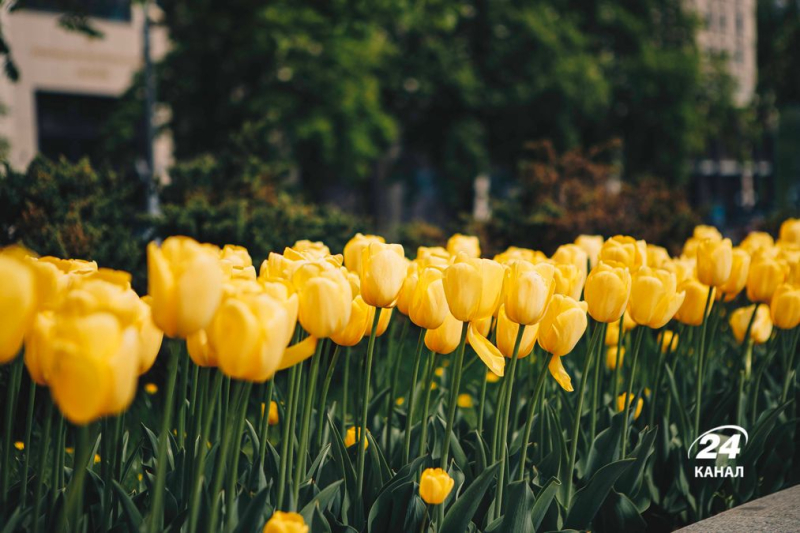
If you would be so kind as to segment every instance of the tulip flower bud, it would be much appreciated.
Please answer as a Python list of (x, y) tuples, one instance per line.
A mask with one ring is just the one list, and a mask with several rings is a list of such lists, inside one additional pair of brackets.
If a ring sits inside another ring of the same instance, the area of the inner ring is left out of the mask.
[(21, 348), (24, 336), (33, 324), (37, 309), (37, 295), (36, 276), (31, 265), (25, 259), (25, 254), (23, 250), (16, 248), (3, 250), (0, 254), (0, 277), (3, 281), (0, 287), (0, 315), (4, 323), (0, 327), (0, 364), (4, 364), (15, 358)]
[[(758, 307), (750, 333), (750, 337), (755, 344), (762, 344), (766, 342), (771, 335), (773, 325), (770, 316), (770, 309), (763, 305)], [(730, 321), (730, 326), (735, 338), (740, 345), (743, 342), (746, 334), (748, 325), (752, 317), (755, 309), (755, 305), (739, 308), (731, 314)]]
[(639, 268), (647, 265), (646, 243), (642, 240), (636, 240), (629, 236), (618, 235), (609, 239), (603, 244), (598, 257), (600, 261), (615, 261), (624, 264), (633, 272)]
[(732, 255), (732, 266), (731, 273), (727, 281), (717, 288), (716, 299), (724, 298), (726, 302), (732, 301), (745, 287), (747, 281), (751, 260), (751, 258), (748, 252), (739, 248), (734, 248)]
[[(501, 306), (498, 314), (496, 339), (497, 347), (502, 354), (507, 358), (513, 357), (513, 352), (517, 337), (520, 325), (510, 320), (505, 313), (505, 306)], [(518, 353), (518, 358), (523, 358), (529, 355), (532, 351), (537, 339), (539, 325), (535, 324), (526, 327), (523, 333)]]
[(331, 340), (340, 346), (353, 346), (357, 344), (361, 341), (365, 334), (369, 334), (372, 323), (369, 319), (370, 315), (370, 308), (363, 300), (359, 294), (352, 302), (350, 318), (347, 325), (343, 328), (331, 335)]
[[(606, 367), (612, 371), (616, 369), (617, 365), (618, 346), (608, 346), (606, 350)], [(622, 366), (624, 359), (625, 353), (625, 349), (623, 346), (620, 352), (619, 350), (619, 362)]]
[(351, 286), (342, 270), (324, 262), (317, 262), (304, 264), (296, 270), (292, 278), (292, 282), (298, 293), (299, 299), (299, 320), (304, 329), (312, 336), (318, 339), (330, 337), (342, 329), (349, 323), (353, 298)]
[(677, 283), (679, 284), (688, 279), (696, 278), (697, 263), (696, 254), (690, 258), (686, 257), (676, 258), (664, 263), (661, 268), (669, 271), (675, 274)]
[(420, 479), (419, 488), (420, 496), (426, 504), (435, 505), (442, 504), (446, 499), (454, 487), (454, 481), (442, 468), (428, 468), (423, 471)]
[(303, 517), (299, 513), (275, 511), (271, 518), (265, 525), (262, 533), (309, 533), (309, 526), (305, 524)]
[(404, 315), (408, 316), (409, 312), (409, 307), (417, 284), (419, 280), (418, 270), (419, 271), (418, 265), (415, 261), (409, 264), (406, 276), (396, 303), (397, 309)]
[(800, 284), (796, 284), (784, 283), (777, 288), (774, 294), (770, 305), (771, 317), (775, 326), (781, 329), (792, 329), (800, 325)]
[(452, 314), (448, 313), (442, 325), (438, 328), (428, 330), (425, 335), (424, 340), (426, 347), (435, 353), (444, 354), (452, 353), (459, 345), (463, 327), (465, 327), (462, 322), (455, 318)]
[(278, 424), (280, 420), (279, 410), (277, 402), (273, 400), (270, 403), (268, 415), (268, 425), (273, 426)]
[(663, 330), (659, 337), (659, 341), (660, 351), (665, 354), (668, 350), (672, 352), (676, 351), (679, 341), (679, 335), (673, 331), (669, 330)]
[(790, 243), (800, 245), (800, 219), (796, 218), (790, 218), (782, 222), (779, 233), (779, 242), (784, 243)]
[(629, 308), (632, 319), (638, 324), (647, 326), (654, 329), (658, 329), (662, 327), (672, 318), (683, 303), (686, 293), (677, 291), (677, 284), (675, 274), (666, 270), (643, 267), (633, 275)]
[(694, 279), (684, 281), (677, 289), (685, 293), (685, 297), (681, 306), (674, 316), (680, 322), (687, 325), (697, 326), (701, 325), (710, 312), (713, 304), (709, 304), (706, 315), (704, 313), (709, 292), (709, 290), (716, 290)]
[(344, 264), (347, 269), (360, 275), (361, 271), (362, 257), (363, 249), (367, 247), (371, 242), (385, 243), (384, 237), (374, 235), (365, 235), (358, 233), (344, 246)]
[(394, 306), (404, 282), (408, 267), (408, 262), (404, 256), (403, 246), (396, 244), (387, 244), (376, 242), (372, 242), (362, 250), (362, 260), (360, 277), (361, 281), (361, 295), (367, 304), (375, 307), (386, 308)]
[[(356, 444), (360, 439), (360, 427), (350, 427), (347, 431), (345, 436), (344, 443), (346, 447), (350, 447)], [(364, 438), (364, 449), (366, 450), (369, 445), (369, 440)], [(369, 431), (366, 432), (369, 434)]]
[(535, 265), (526, 261), (515, 261), (506, 272), (506, 283), (504, 293), (505, 313), (510, 320), (518, 324), (533, 325), (541, 320), (555, 291), (556, 285), (556, 267), (548, 263), (540, 263)]
[(762, 254), (756, 254), (751, 261), (746, 287), (748, 299), (753, 302), (769, 303), (775, 291), (780, 284), (784, 282), (789, 271), (789, 269), (785, 262), (770, 257)]
[(575, 245), (583, 249), (587, 254), (592, 268), (598, 263), (598, 256), (603, 245), (604, 241), (603, 237), (599, 235), (579, 235), (575, 240)]
[(554, 295), (539, 325), (539, 344), (547, 351), (558, 357), (569, 354), (582, 336), (588, 324), (586, 316), (588, 305), (584, 302), (579, 302), (569, 297), (561, 295)]
[(586, 277), (575, 265), (569, 264), (556, 264), (554, 273), (555, 289), (554, 293), (568, 296), (574, 299), (579, 300), (584, 287)]
[[(629, 406), (633, 400), (633, 395), (629, 395), (628, 393), (623, 393), (618, 396), (617, 401), (617, 411), (622, 412), (625, 408)], [(638, 419), (640, 415), (643, 408), (643, 398), (637, 398), (637, 403), (634, 412), (634, 420)]]
[(331, 255), (329, 247), (320, 241), (312, 241), (303, 239), (305, 240), (297, 240), (291, 249), (302, 254), (309, 259), (320, 259)]
[(409, 317), (414, 324), (425, 329), (435, 329), (442, 325), (448, 313), (447, 301), (444, 290), (443, 279), (444, 275), (441, 270), (434, 268), (426, 268), (419, 274), (419, 281), (415, 288), (409, 308)]
[(631, 290), (631, 276), (628, 268), (619, 263), (602, 261), (594, 268), (588, 276), (584, 290), (584, 297), (587, 304), (589, 314), (596, 320), (600, 322), (609, 323), (618, 321), (623, 314), (627, 305)]
[(663, 268), (663, 265), (671, 260), (669, 253), (666, 249), (660, 246), (649, 244), (646, 245), (647, 265), (653, 268)]
[(479, 258), (481, 254), (481, 250), (478, 237), (459, 234), (455, 234), (450, 237), (447, 243), (447, 250), (450, 254), (455, 256), (462, 252), (471, 258)]
[(505, 272), (505, 268), (494, 260), (470, 258), (461, 252), (454, 263), (445, 270), (444, 283), (444, 289), (450, 311), (459, 321), (466, 322), (492, 316), (500, 303)]
[[(578, 270), (579, 284), (582, 288), (588, 273), (588, 253), (582, 248), (575, 244), (566, 244), (560, 246), (552, 256), (552, 260), (557, 264), (567, 264), (575, 266)], [(565, 294), (563, 291), (561, 294)]]
[(738, 246), (743, 249), (752, 255), (753, 255), (762, 250), (771, 250), (774, 246), (774, 241), (771, 235), (765, 232), (751, 232), (744, 238)]
[(724, 239), (719, 241), (706, 240), (700, 243), (697, 250), (697, 272), (699, 281), (708, 286), (719, 286), (725, 283), (730, 277), (732, 268), (732, 257), (733, 253), (732, 246), (730, 239)]
[(499, 263), (505, 265), (510, 265), (517, 260), (521, 260), (536, 264), (547, 260), (547, 256), (541, 251), (511, 246), (505, 251), (495, 256), (494, 260)]
[(208, 326), (216, 311), (221, 299), (223, 277), (219, 259), (219, 250), (209, 245), (203, 245), (189, 238), (183, 237), (170, 237), (165, 240), (160, 248), (152, 241), (148, 246), (148, 292), (153, 297), (152, 306), (153, 322), (169, 336), (184, 338), (191, 334)]

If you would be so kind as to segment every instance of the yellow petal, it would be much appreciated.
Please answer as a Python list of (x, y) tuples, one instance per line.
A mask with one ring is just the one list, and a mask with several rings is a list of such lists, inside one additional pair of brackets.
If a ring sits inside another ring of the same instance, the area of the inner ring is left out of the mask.
[(499, 376), (504, 376), (505, 361), (503, 356), (497, 348), (487, 339), (478, 333), (474, 327), (470, 324), (467, 334), (467, 338), (470, 344), (481, 359), (491, 371)]
[(571, 378), (567, 373), (561, 361), (561, 357), (553, 356), (548, 367), (551, 374), (561, 387), (568, 392), (572, 392), (574, 390), (571, 383)]
[(304, 361), (313, 355), (316, 349), (317, 339), (313, 337), (309, 337), (304, 340), (290, 347), (286, 348), (278, 370), (283, 370), (291, 367), (298, 363)]

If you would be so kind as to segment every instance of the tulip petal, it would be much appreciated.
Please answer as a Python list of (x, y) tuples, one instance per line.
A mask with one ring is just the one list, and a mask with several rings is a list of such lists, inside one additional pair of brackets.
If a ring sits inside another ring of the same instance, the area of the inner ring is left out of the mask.
[(504, 376), (505, 359), (499, 350), (485, 337), (479, 334), (476, 329), (470, 324), (467, 334), (467, 339), (480, 358), (493, 373), (499, 376)]
[(304, 340), (292, 346), (286, 348), (283, 355), (281, 362), (277, 370), (283, 370), (291, 367), (298, 363), (304, 361), (313, 355), (316, 349), (317, 341), (316, 337), (309, 337)]
[(574, 390), (571, 383), (571, 379), (564, 367), (561, 361), (561, 358), (557, 356), (553, 356), (548, 366), (550, 372), (553, 377), (559, 384), (562, 388), (568, 392), (572, 392)]

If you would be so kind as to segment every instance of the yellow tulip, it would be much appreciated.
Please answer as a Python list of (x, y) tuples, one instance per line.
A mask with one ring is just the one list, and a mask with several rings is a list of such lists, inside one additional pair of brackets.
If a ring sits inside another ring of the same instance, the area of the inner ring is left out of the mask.
[(454, 487), (454, 481), (442, 468), (426, 468), (423, 472), (420, 478), (419, 487), (420, 496), (428, 505), (437, 505), (444, 502)]
[(782, 222), (779, 233), (779, 243), (792, 243), (800, 246), (800, 219), (796, 218), (790, 218)]
[(273, 426), (279, 424), (279, 411), (277, 402), (273, 400), (270, 404), (268, 416), (268, 425)]
[(317, 259), (324, 258), (331, 255), (330, 249), (322, 241), (312, 241), (303, 239), (305, 240), (297, 240), (291, 249), (302, 254), (308, 258)]
[(371, 242), (385, 243), (384, 237), (374, 235), (364, 235), (358, 232), (353, 238), (348, 241), (344, 248), (344, 264), (347, 269), (360, 275), (361, 271), (362, 257), (362, 252)]
[(579, 299), (583, 290), (586, 277), (575, 265), (569, 264), (556, 264), (554, 273), (555, 287), (555, 294), (559, 294), (568, 296), (574, 299)]
[(148, 291), (152, 298), (152, 313), (155, 324), (170, 337), (179, 337), (184, 338), (208, 326), (221, 300), (223, 276), (220, 264), (218, 248), (207, 245), (203, 245), (189, 238), (183, 237), (170, 237), (165, 240), (161, 247), (152, 241), (148, 246)]
[[(768, 306), (760, 305), (757, 310), (750, 333), (750, 337), (755, 344), (762, 344), (766, 342), (771, 335), (773, 326)], [(731, 314), (730, 321), (730, 325), (735, 338), (740, 345), (744, 340), (748, 325), (753, 315), (755, 305), (739, 308)]]
[(629, 309), (632, 319), (639, 325), (643, 325), (655, 329), (663, 327), (675, 314), (683, 303), (686, 293), (677, 291), (677, 284), (675, 274), (666, 270), (643, 267), (633, 275)]
[(786, 280), (793, 283), (800, 283), (800, 245), (786, 242), (783, 242), (778, 244), (778, 258), (784, 261), (789, 268)]
[(774, 241), (771, 235), (765, 232), (750, 232), (742, 241), (739, 245), (739, 247), (745, 250), (752, 255), (762, 250), (768, 250), (774, 248)]
[(489, 370), (487, 370), (487, 372), (485, 376), (486, 381), (489, 383), (496, 383), (501, 379), (499, 378), (501, 377)]
[(631, 291), (631, 276), (627, 267), (620, 263), (602, 261), (591, 272), (587, 278), (584, 290), (584, 297), (588, 306), (588, 313), (597, 321), (606, 323), (617, 322), (625, 311)]
[[(633, 400), (633, 396), (627, 393), (623, 393), (618, 396), (617, 401), (617, 411), (622, 412), (626, 407), (630, 405)], [(644, 404), (643, 398), (639, 397), (634, 411), (634, 420), (638, 419), (641, 413)]]
[(618, 235), (610, 238), (603, 245), (597, 258), (601, 261), (615, 261), (624, 264), (633, 272), (639, 268), (647, 265), (646, 243), (642, 240), (637, 240), (629, 236)]
[(467, 322), (492, 316), (500, 303), (505, 272), (504, 266), (494, 260), (469, 258), (465, 253), (460, 253), (453, 264), (445, 269), (444, 282), (444, 289), (450, 312), (460, 321)]
[(789, 272), (789, 269), (785, 262), (770, 257), (764, 254), (756, 254), (753, 258), (750, 265), (746, 287), (748, 299), (753, 302), (769, 303), (775, 291), (780, 284), (784, 282)]
[(732, 256), (732, 266), (731, 273), (728, 279), (725, 283), (718, 287), (719, 290), (716, 295), (716, 299), (724, 298), (726, 302), (732, 301), (744, 288), (746, 284), (748, 276), (751, 260), (750, 254), (746, 251), (739, 248), (734, 248)]
[(574, 244), (584, 250), (587, 254), (592, 268), (598, 263), (598, 256), (603, 245), (604, 241), (603, 237), (599, 235), (579, 235), (575, 240)]
[(477, 258), (482, 254), (478, 237), (459, 234), (454, 234), (448, 239), (447, 246), (447, 251), (452, 255), (457, 255), (461, 252), (465, 253), (468, 257)]
[(362, 260), (360, 277), (361, 283), (361, 295), (367, 304), (375, 307), (386, 308), (394, 306), (404, 282), (408, 266), (402, 246), (398, 244), (386, 244), (378, 242), (371, 242), (362, 251)]
[(706, 240), (700, 243), (697, 249), (697, 273), (699, 281), (708, 286), (720, 286), (728, 280), (731, 274), (733, 257), (733, 251), (730, 239), (724, 239), (719, 241)]
[(218, 361), (216, 353), (208, 340), (208, 336), (206, 330), (201, 330), (188, 336), (186, 341), (187, 345), (187, 350), (192, 361), (199, 366), (204, 367), (218, 367)]
[(30, 264), (25, 261), (24, 252), (18, 249), (12, 251), (7, 249), (0, 252), (0, 278), (2, 282), (0, 289), (0, 315), (3, 323), (0, 329), (0, 364), (4, 364), (14, 359), (20, 350), (25, 335), (32, 325), (36, 314), (38, 300), (37, 295), (36, 276)]
[(301, 265), (293, 274), (292, 281), (298, 293), (299, 299), (299, 320), (304, 329), (312, 336), (319, 339), (330, 337), (338, 332), (348, 325), (352, 307), (353, 296), (351, 286), (342, 270), (322, 261)]
[(457, 403), (458, 407), (467, 409), (473, 407), (473, 400), (470, 395), (466, 393), (458, 394)]
[(163, 333), (154, 323), (152, 319), (151, 308), (152, 297), (148, 296), (141, 298), (139, 307), (140, 313), (136, 321), (136, 326), (139, 332), (140, 338), (139, 366), (138, 371), (139, 375), (146, 373), (153, 365), (161, 347), (163, 339)]
[(412, 322), (423, 329), (436, 329), (442, 325), (448, 313), (447, 299), (445, 295), (443, 281), (444, 275), (441, 270), (434, 268), (427, 268), (421, 271), (413, 293), (408, 311), (408, 315)]
[(397, 299), (396, 306), (401, 313), (407, 316), (409, 315), (409, 308), (417, 284), (419, 280), (419, 270), (418, 265), (415, 261), (409, 264), (406, 276)]
[(518, 260), (524, 260), (536, 264), (547, 260), (547, 256), (541, 251), (511, 246), (508, 249), (494, 257), (495, 261), (504, 265), (509, 265)]
[(440, 328), (430, 329), (425, 333), (424, 341), (427, 348), (436, 353), (445, 355), (454, 352), (459, 344), (464, 324), (449, 313)]
[(25, 351), (24, 362), (32, 380), (38, 384), (43, 386), (47, 385), (52, 374), (53, 359), (52, 340), (52, 335), (56, 317), (54, 311), (44, 311), (37, 314), (32, 325), (25, 339)]
[(262, 533), (309, 533), (309, 526), (305, 524), (303, 517), (299, 513), (275, 511), (271, 518), (264, 526)]
[(690, 258), (685, 256), (680, 258), (672, 259), (662, 264), (661, 268), (669, 271), (675, 274), (677, 283), (679, 284), (688, 279), (695, 278), (696, 276), (697, 264), (696, 254)]
[[(348, 429), (345, 436), (344, 443), (346, 447), (350, 447), (356, 444), (360, 439), (360, 428), (355, 426)], [(369, 440), (364, 438), (364, 449), (366, 450), (369, 445)], [(366, 432), (369, 434), (369, 431)]]
[(582, 288), (588, 273), (588, 253), (582, 248), (575, 244), (566, 244), (559, 246), (551, 259), (558, 264), (567, 264), (575, 266), (577, 268), (580, 281), (579, 283)]
[(587, 306), (586, 302), (579, 302), (569, 297), (561, 295), (554, 295), (543, 318), (539, 324), (539, 343), (543, 349), (558, 357), (569, 354), (582, 336), (586, 329), (588, 323), (586, 318)]
[(556, 267), (547, 263), (540, 263), (535, 265), (526, 261), (516, 261), (507, 269), (504, 293), (505, 313), (508, 319), (518, 324), (533, 325), (541, 320), (556, 289)]
[(421, 270), (428, 267), (435, 267), (443, 270), (445, 268), (451, 263), (455, 256), (453, 256), (444, 248), (439, 246), (435, 247), (430, 247), (420, 246), (417, 250), (417, 255), (415, 261), (414, 261)]
[(664, 247), (651, 244), (647, 244), (646, 248), (647, 260), (647, 265), (654, 268), (661, 268), (663, 265), (671, 260), (669, 253)]
[(771, 317), (775, 326), (782, 329), (792, 329), (800, 325), (800, 284), (796, 284), (784, 283), (777, 288), (774, 294), (770, 305)]
[(620, 330), (618, 321), (613, 321), (608, 324), (606, 329), (605, 342), (605, 346), (617, 346), (619, 339), (619, 330)]
[[(704, 320), (704, 313), (709, 292), (709, 287), (697, 280), (693, 279), (682, 282), (677, 289), (685, 293), (685, 299), (674, 317), (681, 323), (694, 326), (698, 326), (702, 324)], [(713, 302), (712, 300), (705, 315), (706, 318), (711, 310)], [(715, 289), (711, 288), (712, 292)]]
[[(505, 313), (505, 306), (501, 306), (498, 316), (496, 341), (498, 350), (507, 358), (513, 357), (513, 352), (517, 337), (520, 325), (510, 320)], [(522, 358), (528, 356), (532, 351), (536, 341), (539, 327), (538, 323), (526, 327), (523, 333), (517, 357)]]
[[(616, 369), (618, 348), (617, 346), (608, 346), (606, 350), (606, 367), (612, 371)], [(625, 349), (623, 346), (619, 354), (619, 360), (621, 366), (624, 360), (625, 353)]]
[(679, 342), (679, 336), (676, 332), (669, 330), (663, 330), (659, 338), (660, 352), (665, 353), (669, 350), (673, 352), (676, 350)]
[(158, 386), (154, 383), (145, 383), (144, 388), (145, 392), (149, 395), (153, 395), (157, 394), (158, 390)]
[(708, 239), (718, 241), (723, 239), (722, 235), (716, 227), (708, 225), (699, 225), (694, 228), (693, 233), (693, 237), (700, 240), (700, 241)]
[(369, 334), (372, 324), (370, 317), (370, 308), (359, 295), (352, 300), (350, 318), (347, 325), (334, 333), (330, 337), (332, 341), (340, 346), (354, 346), (360, 342), (365, 334)]

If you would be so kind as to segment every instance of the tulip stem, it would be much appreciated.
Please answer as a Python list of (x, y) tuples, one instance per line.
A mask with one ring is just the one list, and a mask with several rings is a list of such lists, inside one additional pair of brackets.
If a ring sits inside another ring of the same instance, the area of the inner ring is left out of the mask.
[(36, 384), (31, 379), (29, 391), (26, 417), (25, 436), (25, 456), (21, 482), (21, 499), (20, 508), (24, 509), (27, 497), (28, 475), (30, 463), (30, 456), (32, 451), (31, 438), (36, 391)]
[(484, 413), (484, 411), (486, 396), (487, 385), (486, 372), (482, 377), (478, 417), (477, 426), (477, 431), (483, 440)]
[[(788, 361), (786, 369), (784, 373), (784, 381), (780, 400), (780, 404), (783, 404), (787, 399), (790, 386), (794, 380), (795, 374), (795, 362), (798, 340), (800, 337), (800, 328), (795, 328), (794, 337), (790, 344), (785, 342), (782, 349), (786, 350), (786, 346), (789, 345), (789, 350), (785, 357)], [(783, 335), (787, 337), (792, 334), (788, 331), (784, 331)]]
[(380, 309), (375, 308), (375, 311), (368, 344), (367, 357), (364, 369), (362, 392), (362, 410), (358, 435), (358, 459), (357, 482), (357, 491), (355, 497), (360, 500), (363, 499), (363, 492), (364, 474), (366, 451), (365, 451), (370, 383), (375, 343), (380, 316)]
[(423, 406), (423, 410), (420, 445), (420, 455), (424, 455), (427, 451), (428, 418), (430, 405), (431, 391), (432, 393), (431, 386), (434, 374), (436, 355), (434, 351), (430, 351), (425, 377), (425, 400)]
[(228, 488), (226, 492), (226, 505), (225, 510), (227, 517), (227, 524), (226, 531), (232, 531), (233, 527), (233, 521), (236, 515), (233, 510), (236, 499), (235, 497), (238, 479), (238, 466), (240, 458), (242, 435), (244, 429), (249, 401), (250, 394), (252, 387), (252, 382), (243, 383), (241, 396), (235, 413), (236, 419), (235, 431), (232, 437), (233, 438), (231, 454), (231, 467), (228, 476)]
[(510, 406), (518, 358), (519, 350), (525, 329), (527, 325), (521, 324), (518, 328), (508, 374), (504, 379), (508, 381), (503, 407), (500, 416), (499, 421), (501, 425), (501, 432), (499, 442), (501, 447), (500, 452), (500, 469), (498, 475), (498, 480), (494, 510), (495, 518), (500, 518), (503, 501), (503, 496), (505, 485), (505, 463), (507, 455), (508, 444), (507, 442), (508, 424), (510, 413)]
[[(655, 414), (657, 410), (657, 401), (659, 394), (660, 386), (663, 375), (663, 368), (666, 364), (667, 359), (672, 355), (674, 345), (676, 348), (675, 336), (671, 337), (667, 346), (663, 346), (664, 340), (666, 336), (666, 330), (662, 330), (662, 336), (658, 347), (660, 355), (656, 370), (655, 380), (653, 384), (652, 397), (650, 404), (648, 426), (652, 428), (655, 422)], [(680, 326), (676, 341), (680, 342), (683, 335), (683, 325)]]
[(442, 469), (447, 470), (447, 466), (450, 447), (450, 437), (453, 430), (454, 421), (462, 369), (465, 351), (467, 333), (469, 327), (469, 323), (462, 323), (461, 337), (457, 352), (453, 373), (450, 384), (450, 394), (448, 402), (447, 422), (442, 444), (441, 463)]
[(405, 320), (398, 341), (391, 337), (389, 352), (390, 358), (393, 362), (393, 368), (391, 376), (390, 389), (388, 399), (388, 405), (385, 429), (387, 457), (391, 465), (393, 447), (392, 430), (392, 425), (396, 404), (396, 385), (399, 379), (399, 371), (402, 359), (401, 355), (402, 349), (406, 336), (410, 320)]
[(346, 433), (346, 427), (347, 429), (346, 421), (348, 413), (348, 400), (350, 393), (350, 386), (349, 388), (350, 378), (349, 374), (350, 368), (350, 350), (346, 348), (344, 358), (344, 371), (342, 395), (342, 406), (341, 425), (340, 434), (343, 435)]
[[(537, 379), (534, 391), (529, 401), (529, 406), (522, 444), (521, 458), (519, 465), (519, 480), (526, 479), (526, 461), (529, 442), (532, 428), (533, 420), (543, 387), (545, 377), (548, 372), (548, 367), (553, 356), (551, 353), (546, 353), (544, 360), (544, 364)], [(538, 424), (544, 424), (541, 419)], [(544, 443), (540, 442), (540, 446)]]
[[(38, 461), (39, 461), (34, 492), (34, 501), (32, 532), (38, 533), (39, 527), (40, 510), (42, 499), (42, 491), (44, 483), (46, 460), (50, 436), (53, 412), (53, 400), (47, 399), (45, 407), (44, 421), (44, 426), (42, 432), (42, 437), (40, 450)], [(33, 450), (28, 447), (28, 454)], [(53, 475), (55, 478), (56, 474), (54, 469)], [(54, 486), (52, 490), (57, 490)], [(21, 507), (24, 508), (24, 502)]]
[[(180, 363), (180, 378), (177, 396), (178, 417), (177, 424), (177, 444), (179, 449), (184, 448), (185, 440), (186, 418), (186, 402), (190, 357), (183, 357)], [(197, 380), (192, 384), (196, 387)]]
[(300, 370), (300, 363), (290, 367), (288, 379), (288, 394), (285, 406), (284, 417), (283, 434), (282, 432), (279, 478), (276, 510), (283, 509), (283, 498), (287, 481), (288, 460), (289, 450), (293, 436), (292, 410), (297, 394), (297, 375)]
[(261, 469), (263, 470), (266, 457), (267, 444), (269, 437), (269, 419), (271, 408), (272, 399), (274, 392), (275, 378), (274, 374), (267, 384), (265, 397), (264, 400), (264, 413), (261, 422), (261, 432), (259, 454), (259, 464)]
[(625, 414), (623, 422), (623, 430), (621, 442), (621, 459), (625, 459), (628, 439), (628, 432), (630, 413), (630, 406), (634, 403), (632, 395), (637, 367), (638, 356), (644, 333), (645, 326), (640, 326), (637, 332), (633, 348), (633, 360), (626, 390), (626, 395), (623, 401)]
[(619, 320), (618, 327), (617, 352), (616, 353), (616, 363), (614, 373), (614, 395), (611, 402), (614, 402), (619, 396), (619, 387), (621, 379), (622, 353), (624, 330), (624, 312)]
[(591, 426), (589, 444), (590, 450), (596, 436), (598, 399), (599, 389), (599, 378), (601, 370), (602, 350), (605, 345), (605, 341), (607, 326), (604, 322), (602, 326), (597, 325), (603, 329), (599, 343), (598, 355), (594, 362), (594, 374), (592, 394), (591, 419)]
[(606, 323), (600, 323), (595, 328), (591, 338), (585, 358), (583, 371), (581, 375), (581, 382), (577, 399), (577, 404), (574, 415), (573, 422), (572, 439), (570, 443), (570, 453), (566, 476), (565, 496), (566, 500), (565, 508), (569, 510), (572, 496), (574, 469), (577, 456), (577, 450), (580, 433), (580, 424), (584, 397), (587, 385), (590, 380), (591, 364), (597, 347), (598, 341), (601, 336), (600, 332), (605, 330)]
[[(705, 360), (705, 342), (707, 326), (709, 321), (708, 316), (714, 290), (713, 287), (709, 287), (703, 315), (703, 322), (701, 328), (701, 333), (698, 359), (695, 407), (694, 430), (693, 436), (696, 438), (700, 434), (699, 429), (700, 423), (703, 383)], [(754, 316), (758, 306), (756, 304), (753, 315)]]
[(9, 478), (13, 421), (15, 417), (16, 402), (17, 394), (22, 374), (23, 366), (23, 357), (18, 356), (14, 362), (10, 365), (10, 372), (5, 405), (6, 409), (5, 414), (5, 426), (3, 438), (2, 462), (0, 476), (0, 503), (5, 505), (7, 501)]
[(412, 376), (409, 388), (407, 413), (406, 420), (406, 429), (404, 437), (404, 444), (401, 464), (404, 465), (408, 463), (410, 451), (411, 438), (411, 434), (413, 426), (413, 419), (415, 403), (415, 391), (419, 374), (419, 368), (421, 359), (422, 349), (424, 342), (424, 338), (426, 330), (424, 328), (420, 328), (416, 350), (415, 352)]
[(167, 380), (166, 395), (164, 399), (164, 413), (162, 419), (161, 431), (158, 443), (156, 480), (152, 500), (152, 510), (147, 530), (152, 533), (163, 530), (163, 503), (167, 470), (169, 465), (167, 451), (172, 413), (174, 405), (174, 396), (180, 352), (180, 345), (175, 340), (169, 350), (167, 373)]
[(752, 330), (760, 303), (756, 302), (754, 305), (754, 309), (748, 322), (742, 342), (742, 347), (741, 358), (744, 364), (745, 376), (747, 380), (749, 380), (751, 371), (751, 364), (750, 360), (751, 354), (751, 334)]
[(316, 351), (311, 362), (311, 370), (309, 381), (303, 406), (301, 430), (298, 453), (298, 462), (293, 485), (293, 502), (295, 506), (298, 504), (299, 491), (301, 482), (305, 480), (306, 474), (306, 460), (309, 438), (311, 415), (321, 362), (326, 344), (326, 339), (318, 339), (316, 347)]
[[(65, 424), (63, 416), (59, 413), (56, 415), (58, 420), (56, 431), (56, 437), (54, 442), (53, 457), (53, 485), (52, 490), (51, 505), (54, 505), (58, 495), (62, 487), (62, 479), (64, 467), (64, 451)], [(52, 399), (48, 398), (48, 402), (52, 403)]]
[(76, 443), (73, 464), (73, 474), (68, 487), (64, 506), (59, 524), (58, 532), (70, 531), (81, 531), (79, 522), (83, 511), (84, 482), (88, 468), (89, 457), (91, 452), (90, 435), (90, 429), (89, 425), (76, 426)]
[(319, 450), (322, 445), (322, 440), (326, 408), (327, 398), (334, 373), (342, 350), (339, 345), (335, 345), (334, 350), (325, 379), (322, 391), (318, 417), (316, 446)]

